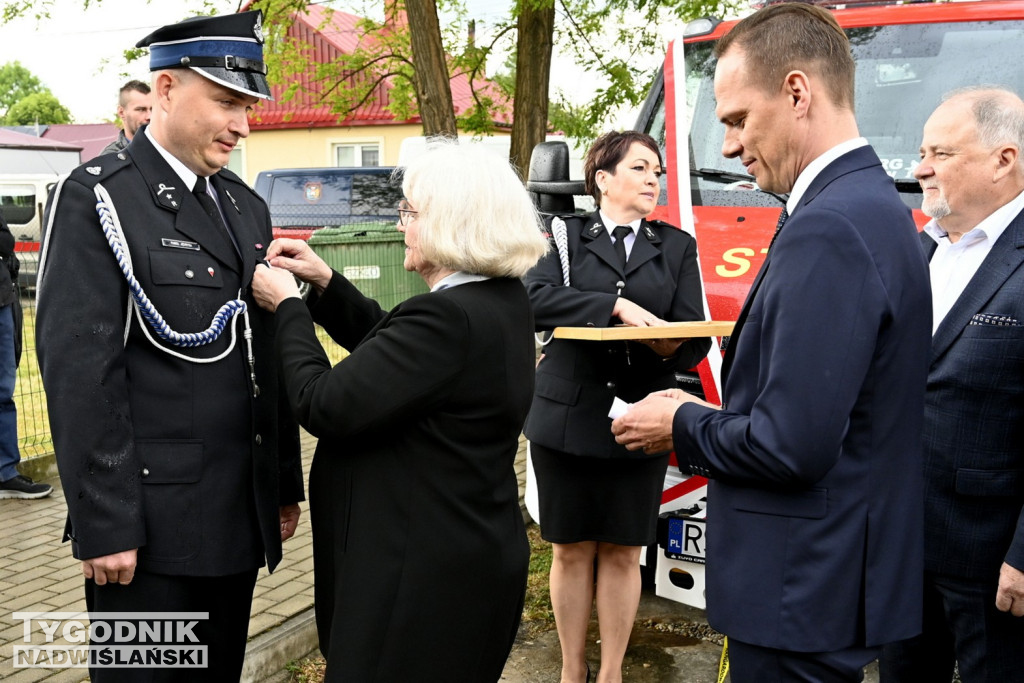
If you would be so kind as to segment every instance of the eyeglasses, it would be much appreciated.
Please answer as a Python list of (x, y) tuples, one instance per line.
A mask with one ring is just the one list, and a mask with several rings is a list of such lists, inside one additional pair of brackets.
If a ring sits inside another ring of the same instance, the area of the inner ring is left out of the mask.
[(404, 226), (408, 226), (415, 218), (418, 212), (409, 208), (409, 204), (406, 200), (402, 200), (397, 206), (397, 210), (399, 218), (399, 223)]

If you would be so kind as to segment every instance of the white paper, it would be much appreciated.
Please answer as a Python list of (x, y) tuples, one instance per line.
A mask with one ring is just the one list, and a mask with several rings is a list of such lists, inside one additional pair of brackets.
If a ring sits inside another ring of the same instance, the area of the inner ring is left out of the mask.
[(615, 397), (608, 414), (609, 418), (613, 419), (613, 420), (618, 418), (625, 414), (631, 408), (632, 404), (628, 403), (617, 397)]

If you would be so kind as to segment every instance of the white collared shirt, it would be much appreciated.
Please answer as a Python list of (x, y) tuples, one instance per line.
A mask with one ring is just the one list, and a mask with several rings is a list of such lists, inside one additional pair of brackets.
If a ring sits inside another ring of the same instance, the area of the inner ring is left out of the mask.
[[(182, 180), (185, 185), (185, 191), (191, 193), (199, 176), (188, 168), (188, 167), (159, 144), (155, 139), (150, 132), (150, 128), (148, 125), (144, 130), (147, 137), (154, 147), (162, 157)], [(223, 209), (218, 195), (212, 183), (207, 180), (207, 193), (214, 198), (217, 205), (221, 210), (223, 215)]]
[(962, 236), (956, 243), (950, 242), (948, 235), (934, 218), (925, 225), (924, 231), (938, 244), (929, 264), (933, 307), (933, 334), (967, 287), (996, 242), (1012, 221), (1024, 208), (1024, 191), (995, 211)]
[(868, 141), (863, 137), (858, 137), (843, 142), (826, 151), (807, 165), (795, 181), (786, 204), (787, 211), (791, 216), (807, 189), (813, 181), (827, 166), (840, 157), (854, 150), (867, 145)]
[(439, 280), (431, 289), (431, 292), (435, 292), (441, 289), (458, 286), (464, 284), (492, 279), (488, 276), (477, 274), (466, 273), (462, 271), (457, 271)]
[(626, 251), (627, 261), (630, 254), (642, 221), (642, 219), (638, 219), (626, 224), (617, 223), (611, 220), (604, 212), (599, 210), (599, 216), (609, 236), (614, 244), (615, 240), (613, 233), (614, 228), (623, 225), (631, 228), (631, 233), (625, 236), (624, 246)]
[(144, 130), (145, 134), (154, 147), (162, 157), (182, 180), (185, 186), (185, 192), (191, 192), (195, 185), (198, 176), (158, 143), (151, 133), (148, 125)]

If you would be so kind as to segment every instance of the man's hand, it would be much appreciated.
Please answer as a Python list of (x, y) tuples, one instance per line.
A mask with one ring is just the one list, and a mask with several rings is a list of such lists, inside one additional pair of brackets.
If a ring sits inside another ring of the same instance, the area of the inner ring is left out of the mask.
[(1014, 616), (1019, 617), (1024, 616), (1024, 573), (1004, 562), (1001, 568), (995, 605), (1000, 611), (1009, 612)]
[(672, 449), (672, 425), (674, 414), (682, 402), (678, 397), (657, 392), (632, 405), (626, 413), (613, 421), (611, 428), (617, 442), (626, 446), (628, 450), (643, 449), (645, 453), (665, 452)]
[(282, 542), (287, 540), (293, 536), (297, 527), (301, 512), (299, 504), (288, 504), (280, 507), (280, 516), (281, 538)]
[(129, 585), (134, 576), (137, 560), (137, 548), (110, 555), (97, 557), (82, 561), (82, 572), (86, 579), (93, 579), (97, 585), (104, 585), (108, 583), (114, 583), (122, 585)]
[(718, 409), (718, 407), (697, 398), (679, 389), (670, 389), (652, 393), (642, 400), (632, 405), (625, 414), (613, 421), (611, 428), (617, 442), (626, 446), (629, 451), (641, 449), (648, 454), (664, 452), (673, 449), (672, 433), (673, 419), (679, 407), (685, 403), (696, 403), (711, 408)]

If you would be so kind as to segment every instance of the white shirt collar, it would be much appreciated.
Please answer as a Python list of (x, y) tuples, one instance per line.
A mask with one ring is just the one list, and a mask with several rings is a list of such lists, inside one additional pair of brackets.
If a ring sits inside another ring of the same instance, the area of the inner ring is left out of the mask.
[(492, 279), (488, 276), (457, 271), (439, 280), (431, 289), (431, 292), (435, 292), (441, 289), (458, 286), (464, 284)]
[(185, 192), (191, 192), (195, 185), (198, 175), (189, 169), (178, 159), (160, 145), (155, 139), (150, 131), (150, 126), (146, 126), (144, 130), (145, 134), (154, 147), (182, 180), (185, 184)]
[(634, 237), (637, 233), (643, 219), (637, 219), (629, 223), (622, 224), (612, 221), (603, 211), (599, 210), (599, 217), (610, 237), (615, 227), (623, 225), (631, 228)]
[[(1014, 198), (996, 210), (980, 222), (973, 228), (962, 235), (960, 242), (971, 235), (970, 240), (974, 241), (986, 236), (992, 245), (996, 242), (1016, 216), (1024, 209), (1024, 190)], [(935, 218), (931, 219), (922, 229), (937, 243), (948, 235)]]
[(831, 148), (809, 163), (799, 175), (794, 184), (786, 204), (787, 213), (792, 214), (802, 197), (813, 181), (827, 166), (840, 157), (854, 150), (867, 145), (868, 141), (863, 137), (858, 137), (843, 142)]

